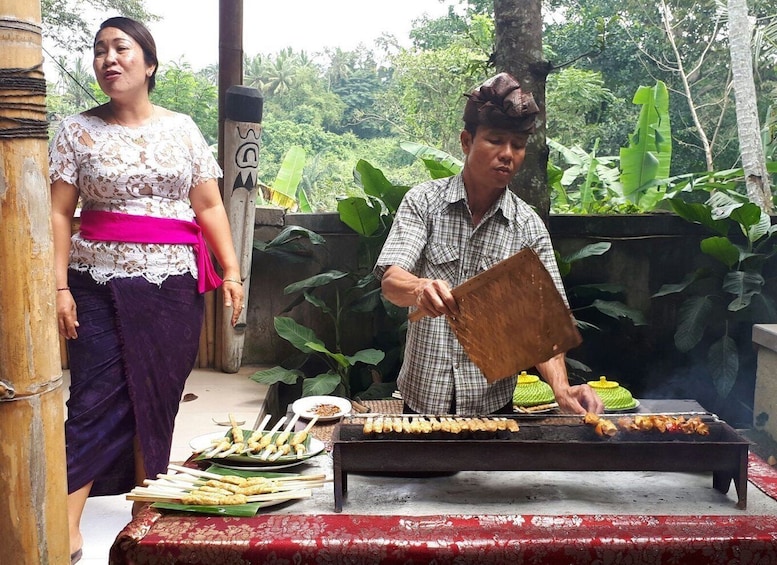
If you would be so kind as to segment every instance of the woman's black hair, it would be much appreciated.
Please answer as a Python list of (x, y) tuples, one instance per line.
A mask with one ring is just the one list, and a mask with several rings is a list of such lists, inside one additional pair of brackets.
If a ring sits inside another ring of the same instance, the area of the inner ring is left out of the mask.
[(149, 30), (142, 23), (126, 17), (112, 17), (102, 22), (97, 33), (106, 28), (116, 28), (128, 35), (140, 46), (144, 54), (144, 60), (147, 65), (153, 65), (153, 70), (148, 82), (148, 90), (149, 94), (155, 88), (155, 77), (158, 67), (158, 61), (155, 41)]

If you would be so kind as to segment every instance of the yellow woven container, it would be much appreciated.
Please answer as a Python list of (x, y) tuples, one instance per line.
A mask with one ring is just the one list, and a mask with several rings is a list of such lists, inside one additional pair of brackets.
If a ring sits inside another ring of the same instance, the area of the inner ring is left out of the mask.
[(606, 410), (626, 410), (631, 409), (637, 406), (637, 402), (628, 390), (615, 381), (608, 381), (605, 376), (600, 376), (599, 381), (589, 381), (588, 383), (602, 400)]
[(535, 375), (530, 375), (523, 371), (518, 375), (513, 397), (513, 405), (524, 407), (528, 407), (551, 403), (555, 401), (553, 390), (548, 384)]

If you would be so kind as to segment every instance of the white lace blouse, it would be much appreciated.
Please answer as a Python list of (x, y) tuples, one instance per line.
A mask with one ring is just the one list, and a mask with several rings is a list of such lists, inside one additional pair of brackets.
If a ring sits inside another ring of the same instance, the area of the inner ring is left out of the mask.
[[(190, 117), (176, 113), (164, 113), (141, 127), (133, 128), (107, 123), (98, 117), (79, 114), (64, 119), (49, 147), (50, 178), (52, 182), (60, 179), (78, 188), (82, 210), (98, 210), (192, 221), (195, 216), (189, 201), (189, 190), (203, 181), (221, 177), (222, 173), (199, 129)], [(72, 236), (69, 268), (88, 273), (98, 282), (104, 283), (113, 278), (140, 276), (153, 283), (160, 284), (169, 276), (190, 273), (196, 278), (198, 274), (194, 253), (190, 245), (150, 244), (83, 240), (77, 232)]]

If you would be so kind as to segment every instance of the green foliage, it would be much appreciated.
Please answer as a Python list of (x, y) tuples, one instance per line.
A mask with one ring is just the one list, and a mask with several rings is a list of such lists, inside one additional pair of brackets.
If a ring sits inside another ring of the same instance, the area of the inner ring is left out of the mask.
[(286, 226), (277, 236), (270, 241), (266, 242), (259, 240), (254, 240), (253, 246), (257, 251), (278, 257), (290, 262), (302, 262), (310, 260), (312, 255), (307, 246), (303, 245), (303, 240), (307, 240), (313, 245), (322, 245), (326, 242), (324, 238), (315, 232), (299, 226)]
[[(711, 260), (709, 265), (696, 268), (690, 272), (678, 283), (663, 285), (653, 298), (678, 295), (684, 299), (679, 308), (674, 340), (678, 351), (689, 352), (702, 348), (706, 350), (707, 367), (719, 399), (725, 399), (737, 381), (741, 358), (752, 354), (749, 337), (750, 329), (754, 323), (767, 323), (777, 321), (777, 309), (773, 297), (768, 293), (763, 272), (768, 261), (776, 253), (772, 238), (777, 228), (771, 225), (771, 218), (740, 194), (718, 190), (717, 184), (706, 185), (696, 182), (697, 193), (679, 192), (670, 202), (674, 211), (688, 221), (704, 226), (715, 234), (701, 240), (700, 251)], [(684, 198), (693, 198), (701, 190), (708, 190), (711, 196), (704, 202), (687, 202)], [(748, 339), (738, 340), (743, 335)], [(747, 345), (739, 346), (743, 340)]]
[(146, 24), (159, 18), (147, 10), (145, 0), (88, 0), (89, 10), (84, 10), (84, 3), (77, 0), (41, 0), (40, 4), (43, 27), (46, 37), (51, 39), (59, 46), (70, 52), (81, 51), (91, 48), (95, 32), (94, 23), (88, 20), (85, 16), (92, 13), (101, 14), (116, 14), (133, 18)]
[[(590, 319), (586, 320), (588, 314), (594, 311), (618, 322), (628, 320), (634, 325), (646, 325), (644, 313), (629, 307), (617, 299), (624, 294), (624, 287), (603, 282), (581, 285), (565, 285), (570, 304), (570, 308), (575, 318), (575, 322), (581, 331), (593, 330), (601, 331), (600, 327)], [(611, 242), (600, 242), (586, 245), (572, 253), (563, 256), (556, 251), (556, 258), (561, 276), (566, 280), (573, 268), (573, 264), (586, 258), (605, 254), (611, 247)], [(568, 355), (567, 360), (568, 364), (574, 368), (588, 372), (592, 372), (590, 368)]]
[(202, 132), (207, 142), (212, 145), (218, 142), (218, 128), (217, 87), (202, 76), (193, 73), (190, 66), (186, 63), (172, 65), (157, 75), (157, 86), (151, 94), (152, 102), (173, 111), (180, 112), (191, 116)]
[[(306, 379), (301, 371), (293, 369), (285, 369), (280, 366), (254, 373), (250, 379), (260, 383), (270, 385), (280, 382), (293, 385), (299, 377), (303, 377), (303, 396), (336, 394), (346, 397), (350, 396), (350, 371), (359, 363), (375, 366), (384, 358), (383, 352), (372, 349), (364, 349), (351, 356), (345, 355), (337, 351), (330, 351), (320, 339), (308, 328), (287, 317), (275, 317), (274, 322), (276, 333), (304, 353), (315, 355), (324, 360), (330, 370)], [(335, 316), (332, 312), (325, 308), (326, 313)]]
[(311, 212), (310, 204), (304, 190), (300, 188), (305, 160), (305, 150), (299, 146), (292, 146), (288, 150), (278, 171), (275, 181), (270, 185), (260, 183), (261, 193), (257, 195), (257, 203), (261, 204), (266, 202), (287, 209), (293, 210), (297, 209), (302, 212)]
[(637, 126), (634, 132), (629, 138), (629, 146), (620, 150), (621, 176), (624, 196), (641, 209), (651, 209), (656, 200), (655, 191), (650, 190), (656, 183), (669, 177), (672, 144), (668, 110), (669, 100), (667, 87), (659, 80), (653, 88), (639, 87), (632, 102), (642, 106)]
[(634, 97), (634, 104), (641, 105), (642, 109), (634, 133), (629, 136), (629, 145), (620, 149), (620, 157), (597, 156), (598, 140), (595, 141), (593, 150), (589, 153), (576, 146), (570, 149), (549, 138), (548, 144), (554, 151), (553, 155), (559, 155), (569, 167), (562, 170), (549, 161), (548, 175), (552, 193), (552, 206), (555, 212), (590, 213), (639, 212), (652, 211), (659, 207), (666, 195), (669, 178), (669, 165), (671, 154), (671, 130), (669, 125), (668, 96), (665, 84), (658, 82), (653, 88), (640, 87)]
[(553, 199), (553, 211), (559, 213), (612, 213), (633, 211), (635, 207), (621, 198), (622, 190), (619, 178), (620, 172), (617, 166), (618, 158), (596, 156), (597, 142), (590, 154), (578, 147), (568, 148), (548, 138), (548, 146), (569, 166), (562, 170), (549, 161), (548, 166), (548, 177)]
[(549, 75), (546, 86), (547, 122), (547, 135), (561, 145), (587, 147), (598, 141), (606, 132), (602, 119), (609, 107), (616, 103), (620, 102), (606, 86), (600, 72), (591, 71), (575, 67), (568, 67)]
[(414, 139), (452, 154), (460, 149), (459, 134), (462, 124), (462, 94), (469, 91), (492, 71), (488, 66), (492, 43), (482, 44), (471, 37), (461, 37), (446, 47), (431, 51), (403, 50), (392, 59), (393, 73), (387, 88), (376, 97), (377, 113), (385, 118), (398, 136), (408, 139)]

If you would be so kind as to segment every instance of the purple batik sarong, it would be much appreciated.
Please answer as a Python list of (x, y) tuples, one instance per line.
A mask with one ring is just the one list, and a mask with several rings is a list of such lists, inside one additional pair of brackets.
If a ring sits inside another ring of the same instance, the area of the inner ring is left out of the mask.
[(154, 477), (168, 468), (173, 429), (185, 382), (195, 363), (204, 314), (204, 297), (198, 290), (197, 280), (189, 275), (171, 276), (159, 285), (138, 277), (112, 279), (106, 284), (97, 284), (89, 274), (70, 270), (68, 283), (77, 306), (78, 338), (67, 342), (69, 355), (71, 380), (67, 419), (65, 424), (68, 480), (68, 492), (73, 492), (94, 480), (91, 496), (127, 493), (135, 484), (133, 440), (137, 434), (144, 459), (146, 476)]

